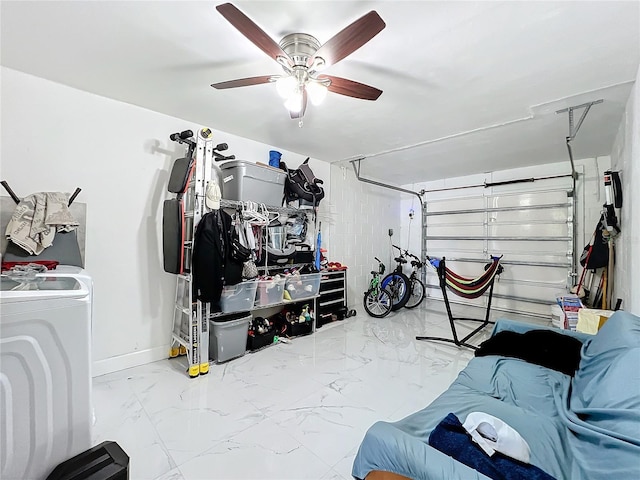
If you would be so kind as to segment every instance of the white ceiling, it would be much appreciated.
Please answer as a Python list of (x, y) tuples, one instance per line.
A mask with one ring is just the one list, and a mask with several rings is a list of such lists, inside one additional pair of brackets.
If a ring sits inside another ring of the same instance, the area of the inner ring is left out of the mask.
[(605, 102), (592, 108), (574, 144), (575, 158), (609, 154), (640, 60), (640, 2), (471, 2), (391, 1), (235, 1), (235, 5), (276, 40), (295, 31), (310, 33), (324, 43), (342, 28), (371, 10), (376, 10), (388, 26), (365, 46), (325, 72), (375, 86), (385, 91), (377, 101), (371, 102), (330, 94), (320, 107), (308, 106), (302, 129), (289, 116), (271, 84), (224, 90), (212, 90), (211, 83), (245, 77), (282, 73), (280, 67), (230, 25), (214, 8), (221, 2), (151, 1), (1, 2), (1, 65), (85, 90), (333, 163), (363, 156), (362, 174), (401, 184), (568, 159), (564, 139), (568, 132), (568, 116), (555, 114), (556, 109), (602, 98)]

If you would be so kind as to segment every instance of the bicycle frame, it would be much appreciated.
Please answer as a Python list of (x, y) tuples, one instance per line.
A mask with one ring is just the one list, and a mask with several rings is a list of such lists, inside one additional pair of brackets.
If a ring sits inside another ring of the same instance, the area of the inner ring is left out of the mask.
[(369, 287), (367, 291), (375, 290), (377, 293), (381, 286), (381, 278), (383, 277), (386, 267), (377, 257), (373, 257), (378, 261), (378, 272), (372, 272), (372, 277), (370, 281)]

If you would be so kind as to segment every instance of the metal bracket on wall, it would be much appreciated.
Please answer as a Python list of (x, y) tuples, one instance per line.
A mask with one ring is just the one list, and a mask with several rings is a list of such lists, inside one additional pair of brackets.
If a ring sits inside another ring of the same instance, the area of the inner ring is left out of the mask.
[[(591, 107), (592, 106), (598, 104), (603, 103), (603, 98), (595, 101), (589, 102), (579, 105), (570, 107), (556, 111), (557, 114), (568, 112), (569, 114), (569, 125), (570, 133), (566, 140), (570, 141), (574, 139), (583, 122)], [(578, 121), (577, 125), (574, 125), (574, 111), (581, 108), (585, 109), (582, 114)]]
[(417, 192), (393, 185), (387, 184), (369, 179), (364, 178), (360, 176), (360, 172), (361, 162), (364, 158), (359, 158), (361, 159), (350, 160), (355, 174), (357, 179), (361, 182), (367, 183), (378, 186), (391, 189), (405, 193), (415, 195), (419, 198), (421, 204), (422, 206), (422, 192)]
[[(573, 192), (574, 198), (572, 198), (572, 235), (573, 239), (572, 244), (572, 248), (570, 253), (572, 258), (572, 271), (569, 277), (575, 281), (577, 277), (577, 224), (575, 220), (577, 212), (577, 203), (575, 198), (576, 186), (576, 182), (578, 174), (575, 168), (575, 164), (571, 147), (571, 143), (575, 138), (591, 107), (597, 104), (603, 103), (603, 99), (598, 100), (570, 107), (556, 111), (557, 115), (568, 111), (569, 125), (569, 136), (566, 137), (566, 143), (571, 165), (573, 184)], [(578, 121), (577, 126), (574, 122), (574, 110), (585, 108)]]

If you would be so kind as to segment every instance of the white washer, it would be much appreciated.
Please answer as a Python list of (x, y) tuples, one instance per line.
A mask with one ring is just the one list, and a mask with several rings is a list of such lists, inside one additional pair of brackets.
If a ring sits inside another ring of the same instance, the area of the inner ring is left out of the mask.
[(46, 477), (55, 466), (91, 447), (91, 281), (86, 272), (61, 272), (59, 276), (54, 272), (36, 276), (36, 280), (20, 282), (3, 275), (0, 282), (0, 479), (41, 479)]

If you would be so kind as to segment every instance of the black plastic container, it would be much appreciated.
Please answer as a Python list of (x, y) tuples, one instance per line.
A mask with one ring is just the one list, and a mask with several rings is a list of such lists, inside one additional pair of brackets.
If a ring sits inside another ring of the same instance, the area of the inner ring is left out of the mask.
[(312, 333), (312, 329), (313, 321), (306, 321), (301, 323), (297, 322), (289, 324), (289, 328), (287, 330), (287, 334), (290, 336), (295, 336), (306, 335)]
[(262, 334), (248, 335), (247, 340), (247, 350), (254, 351), (272, 344), (274, 340), (275, 336), (275, 331), (270, 331)]
[(47, 478), (47, 480), (129, 480), (129, 457), (116, 442), (110, 441), (106, 441), (58, 465)]

